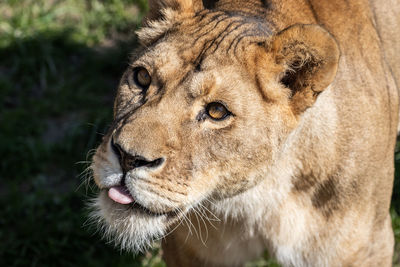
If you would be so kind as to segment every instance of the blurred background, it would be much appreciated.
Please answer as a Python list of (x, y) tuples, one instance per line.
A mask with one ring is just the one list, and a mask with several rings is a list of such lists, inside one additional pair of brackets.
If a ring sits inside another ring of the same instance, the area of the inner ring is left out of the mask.
[[(112, 118), (112, 103), (120, 77), (128, 62), (129, 54), (137, 44), (134, 33), (147, 9), (147, 0), (0, 0), (0, 223), (0, 266), (165, 266), (160, 257), (160, 250), (158, 246), (144, 255), (135, 255), (120, 251), (101, 239), (101, 235), (87, 222), (88, 212), (85, 202), (94, 194), (93, 186), (84, 182), (88, 174), (87, 169), (94, 148), (98, 145)], [(396, 152), (396, 178), (391, 211), (397, 244), (393, 261), (395, 266), (400, 266), (400, 153)], [(247, 266), (279, 266), (265, 257)]]

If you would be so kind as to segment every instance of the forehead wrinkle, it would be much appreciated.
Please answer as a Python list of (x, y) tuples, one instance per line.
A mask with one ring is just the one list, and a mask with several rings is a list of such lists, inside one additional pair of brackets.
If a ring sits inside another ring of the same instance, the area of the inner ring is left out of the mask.
[[(203, 21), (193, 20), (186, 27), (200, 29), (196, 31), (184, 29), (177, 29), (178, 35), (173, 36), (179, 43), (179, 53), (186, 62), (191, 62), (195, 67), (202, 66), (203, 61), (209, 56), (214, 57), (218, 54), (224, 53), (225, 58), (223, 61), (227, 61), (226, 53), (232, 53), (230, 47), (236, 48), (242, 40), (257, 42), (265, 40), (270, 34), (267, 24), (262, 21), (258, 18), (252, 17), (248, 17), (238, 14), (229, 14), (225, 12), (219, 16), (211, 17), (210, 21), (207, 20), (211, 13), (201, 19), (208, 22), (203, 27), (199, 27)], [(211, 30), (209, 26), (214, 26)], [(233, 57), (228, 57), (232, 59)]]

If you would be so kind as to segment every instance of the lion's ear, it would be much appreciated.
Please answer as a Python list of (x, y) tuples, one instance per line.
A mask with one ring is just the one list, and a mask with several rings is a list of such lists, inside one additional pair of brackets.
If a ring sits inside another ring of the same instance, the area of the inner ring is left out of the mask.
[(154, 20), (158, 19), (162, 17), (162, 10), (168, 8), (175, 10), (181, 13), (194, 13), (199, 11), (203, 9), (203, 1), (201, 0), (149, 0), (149, 11), (146, 17), (146, 20)]
[(298, 115), (314, 104), (319, 93), (321, 92), (334, 80), (337, 70), (340, 52), (337, 43), (331, 34), (321, 27), (317, 25), (294, 25), (273, 36), (269, 48), (273, 58), (278, 67), (277, 79), (286, 87), (291, 90), (290, 102), (294, 113)]

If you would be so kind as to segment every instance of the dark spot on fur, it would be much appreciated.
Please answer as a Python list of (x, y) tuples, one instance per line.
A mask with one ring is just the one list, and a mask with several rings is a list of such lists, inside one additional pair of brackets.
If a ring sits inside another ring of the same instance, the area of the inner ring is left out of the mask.
[(321, 183), (317, 185), (312, 198), (312, 204), (315, 208), (320, 210), (324, 215), (327, 219), (331, 216), (333, 212), (339, 208), (339, 191), (337, 187), (336, 181), (331, 177)]
[(311, 172), (307, 174), (301, 174), (295, 178), (297, 179), (293, 181), (293, 184), (294, 190), (300, 192), (307, 191), (315, 185), (318, 181), (317, 177), (316, 176), (313, 172)]
[(215, 6), (218, 1), (219, 0), (203, 0), (203, 6), (207, 9), (211, 9), (215, 8)]
[(270, 3), (265, 0), (261, 0), (261, 3), (264, 8), (269, 9), (270, 7), (271, 3)]

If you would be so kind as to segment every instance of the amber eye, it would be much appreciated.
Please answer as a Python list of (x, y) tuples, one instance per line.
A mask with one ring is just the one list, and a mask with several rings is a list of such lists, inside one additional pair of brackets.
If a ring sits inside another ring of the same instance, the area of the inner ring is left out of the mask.
[(134, 70), (134, 80), (136, 84), (140, 87), (144, 89), (146, 89), (150, 86), (151, 82), (151, 77), (149, 73), (145, 68), (139, 67)]
[(206, 107), (206, 112), (209, 117), (214, 120), (222, 120), (224, 119), (231, 114), (228, 110), (223, 104), (216, 102), (211, 102), (213, 103), (209, 103)]

